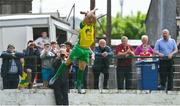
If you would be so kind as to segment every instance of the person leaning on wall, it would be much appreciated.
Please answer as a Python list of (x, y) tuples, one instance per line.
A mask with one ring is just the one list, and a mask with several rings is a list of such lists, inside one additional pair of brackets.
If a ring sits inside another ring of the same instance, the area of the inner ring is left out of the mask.
[(130, 89), (132, 84), (132, 80), (131, 82), (132, 76), (132, 59), (129, 59), (128, 56), (134, 56), (134, 54), (132, 46), (128, 44), (128, 37), (124, 36), (122, 36), (121, 40), (121, 44), (116, 47), (115, 52), (118, 58), (117, 61), (117, 70), (116, 68), (117, 74), (117, 81), (118, 89), (124, 89), (124, 79), (125, 81), (125, 89)]
[(9, 44), (6, 51), (3, 51), (1, 55), (2, 59), (1, 74), (1, 76), (3, 80), (3, 89), (17, 89), (19, 81), (19, 75), (22, 75), (22, 65), (20, 59), (24, 57), (23, 53), (18, 52), (15, 50), (15, 46), (11, 44)]

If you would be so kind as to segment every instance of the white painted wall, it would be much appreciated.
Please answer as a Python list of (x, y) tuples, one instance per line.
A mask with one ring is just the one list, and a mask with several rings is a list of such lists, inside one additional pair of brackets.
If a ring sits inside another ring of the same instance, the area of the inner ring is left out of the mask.
[(2, 42), (1, 48), (3, 51), (7, 49), (8, 44), (13, 44), (15, 47), (17, 51), (21, 51), (26, 48), (26, 43), (27, 45), (28, 38), (33, 38), (29, 36), (32, 36), (32, 32), (29, 27), (4, 27), (6, 28), (2, 28), (2, 39), (0, 39), (1, 40), (0, 42)]
[[(28, 42), (29, 40), (33, 40), (33, 31), (32, 26), (26, 26), (26, 41)], [(27, 44), (27, 43), (26, 43), (26, 44)]]

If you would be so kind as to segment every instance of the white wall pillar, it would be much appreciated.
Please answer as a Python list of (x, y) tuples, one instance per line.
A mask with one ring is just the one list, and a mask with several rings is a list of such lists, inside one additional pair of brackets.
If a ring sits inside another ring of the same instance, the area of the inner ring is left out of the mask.
[(49, 35), (50, 41), (56, 41), (56, 28), (54, 24), (53, 23), (52, 19), (50, 17), (49, 20)]

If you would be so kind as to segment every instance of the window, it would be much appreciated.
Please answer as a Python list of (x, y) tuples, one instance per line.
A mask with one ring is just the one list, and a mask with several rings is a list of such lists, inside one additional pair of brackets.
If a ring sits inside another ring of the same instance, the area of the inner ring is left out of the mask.
[(11, 14), (11, 5), (7, 4), (3, 4), (5, 5), (2, 5), (2, 14)]

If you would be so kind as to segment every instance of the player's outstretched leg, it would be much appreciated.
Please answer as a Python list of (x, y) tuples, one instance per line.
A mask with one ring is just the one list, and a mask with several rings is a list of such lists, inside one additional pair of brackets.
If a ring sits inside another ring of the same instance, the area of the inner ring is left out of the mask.
[(56, 80), (58, 77), (64, 70), (67, 66), (65, 63), (62, 63), (58, 69), (55, 75), (50, 79), (49, 84), (49, 85), (53, 85)]

